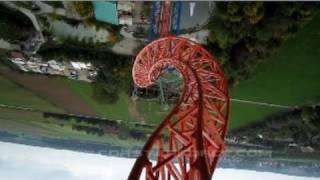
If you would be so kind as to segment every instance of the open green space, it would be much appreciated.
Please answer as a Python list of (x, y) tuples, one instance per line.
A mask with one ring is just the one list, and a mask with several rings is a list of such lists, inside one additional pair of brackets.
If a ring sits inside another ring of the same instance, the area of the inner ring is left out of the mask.
[(37, 96), (31, 92), (18, 85), (2, 76), (0, 76), (0, 104), (2, 104), (14, 106), (22, 106), (36, 109), (40, 110), (51, 111), (59, 111), (59, 109), (53, 105)]
[[(320, 15), (317, 15), (311, 22), (298, 32), (297, 36), (285, 42), (282, 47), (277, 50), (274, 54), (265, 60), (265, 63), (259, 65), (253, 77), (246, 81), (242, 81), (237, 87), (232, 90), (231, 94), (233, 98), (253, 101), (271, 103), (283, 105), (294, 106), (319, 102), (320, 98), (320, 47)], [(231, 111), (231, 128), (239, 127), (264, 118), (267, 116), (285, 109), (274, 108), (265, 106), (261, 106), (236, 102), (232, 102)]]
[(168, 115), (170, 111), (169, 111), (163, 108), (165, 107), (158, 102), (160, 101), (148, 101), (141, 99), (140, 98), (137, 102), (138, 110), (142, 113), (144, 117), (146, 122), (150, 124), (158, 124)]
[(120, 94), (120, 97), (118, 101), (114, 104), (102, 104), (96, 101), (93, 96), (93, 87), (91, 84), (84, 82), (65, 79), (66, 84), (76, 93), (91, 106), (102, 116), (114, 119), (129, 120), (133, 120), (133, 118), (129, 115), (128, 108), (128, 97), (124, 93)]
[[(123, 147), (142, 146), (144, 142), (131, 138), (121, 139), (115, 134), (107, 133), (100, 137), (95, 135), (88, 134), (85, 132), (72, 130), (72, 123), (76, 123), (74, 122), (57, 121), (57, 119), (51, 118), (44, 118), (42, 113), (36, 112), (24, 111), (12, 109), (0, 108), (0, 129), (20, 134), (25, 133), (29, 135), (40, 136), (38, 135), (59, 138), (63, 138), (101, 143), (106, 143), (121, 146)], [(63, 125), (60, 124), (63, 122)]]
[[(162, 105), (160, 105), (158, 101), (149, 101), (141, 99), (136, 101), (136, 107), (134, 106), (132, 101), (129, 96), (124, 93), (121, 93), (119, 99), (115, 104), (102, 104), (96, 101), (93, 96), (93, 86), (90, 84), (85, 82), (70, 80), (66, 79), (65, 82), (69, 85), (71, 89), (87, 102), (90, 105), (102, 116), (107, 118), (123, 120), (128, 121), (139, 121), (142, 119), (144, 119), (146, 123), (153, 124), (157, 124), (162, 121), (162, 120), (168, 113), (168, 111), (164, 110)], [(130, 108), (133, 109), (133, 108), (140, 113), (141, 118), (134, 117), (130, 112)]]

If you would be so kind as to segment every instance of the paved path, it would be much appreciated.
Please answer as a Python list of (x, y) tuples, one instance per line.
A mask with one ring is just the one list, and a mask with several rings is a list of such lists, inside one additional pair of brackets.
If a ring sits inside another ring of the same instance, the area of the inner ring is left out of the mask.
[(190, 15), (190, 2), (188, 1), (183, 1), (182, 4), (180, 29), (187, 29), (197, 27), (201, 27), (206, 24), (207, 24), (211, 13), (212, 9), (214, 9), (214, 5), (212, 2), (198, 1), (194, 2), (195, 4), (194, 9), (193, 16)]
[(235, 102), (239, 102), (244, 103), (257, 105), (264, 106), (273, 107), (287, 109), (291, 109), (296, 108), (292, 106), (282, 105), (270, 103), (262, 102), (253, 101), (240, 99), (235, 99), (231, 98), (230, 100)]
[(45, 14), (54, 13), (58, 15), (65, 16), (66, 16), (66, 10), (62, 8), (55, 8), (50, 5), (49, 5), (46, 3), (40, 1), (36, 1), (34, 2), (40, 9), (41, 10), (35, 13), (38, 14)]

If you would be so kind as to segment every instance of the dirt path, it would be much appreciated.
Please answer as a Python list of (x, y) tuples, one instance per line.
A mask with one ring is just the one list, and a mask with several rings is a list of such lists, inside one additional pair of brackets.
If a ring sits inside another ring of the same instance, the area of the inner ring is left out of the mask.
[(82, 114), (86, 115), (97, 116), (97, 112), (85, 102), (67, 86), (64, 82), (59, 79), (54, 77), (50, 77), (43, 75), (38, 75), (23, 73), (18, 72), (6, 69), (0, 69), (0, 74), (9, 79), (24, 87), (44, 99), (45, 99), (53, 104), (69, 113)]

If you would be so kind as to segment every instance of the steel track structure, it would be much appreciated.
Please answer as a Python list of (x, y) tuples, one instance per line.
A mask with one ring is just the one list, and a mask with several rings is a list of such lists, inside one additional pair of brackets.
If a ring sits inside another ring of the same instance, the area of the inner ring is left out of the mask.
[[(204, 180), (211, 179), (219, 157), (224, 149), (224, 139), (227, 127), (228, 121), (229, 101), (227, 83), (221, 70), (215, 58), (203, 48), (197, 44), (189, 40), (172, 36), (168, 36), (154, 41), (143, 48), (137, 56), (134, 63), (132, 73), (134, 81), (139, 87), (147, 87), (155, 83), (160, 75), (162, 70), (167, 68), (168, 65), (174, 65), (183, 76), (184, 82), (184, 90), (180, 99), (176, 106), (155, 131), (146, 143), (141, 154), (137, 159), (131, 172), (128, 179), (133, 180), (137, 180), (143, 177), (147, 179), (168, 179), (191, 180)], [(152, 162), (150, 155), (155, 149), (157, 158), (156, 162)]]
[(180, 180), (207, 180), (211, 179), (217, 164), (219, 158), (225, 147), (224, 140), (228, 124), (229, 106), (228, 86), (223, 73), (219, 66), (215, 57), (198, 44), (187, 39), (169, 35), (170, 26), (170, 11), (171, 5), (169, 1), (164, 1), (161, 10), (161, 16), (157, 18), (161, 24), (160, 34), (161, 38), (151, 42), (140, 51), (135, 60), (133, 67), (132, 74), (134, 82), (138, 87), (145, 88), (154, 84), (161, 75), (162, 71), (168, 68), (169, 65), (174, 65), (183, 76), (184, 86), (181, 97), (176, 106), (157, 128), (147, 141), (135, 163), (128, 177), (129, 180), (138, 180), (142, 178), (149, 180), (169, 180), (173, 179)]
[[(163, 28), (166, 32), (164, 33), (168, 33), (167, 29), (169, 28), (171, 33), (175, 33), (173, 34), (178, 35), (180, 34), (180, 23), (182, 6), (182, 2), (180, 1), (170, 2), (168, 3), (164, 2), (154, 1), (152, 2), (150, 18), (149, 19), (150, 23), (150, 27), (148, 33), (148, 40), (151, 41), (161, 36), (161, 31), (163, 36)], [(158, 18), (160, 17), (166, 17), (164, 18)]]

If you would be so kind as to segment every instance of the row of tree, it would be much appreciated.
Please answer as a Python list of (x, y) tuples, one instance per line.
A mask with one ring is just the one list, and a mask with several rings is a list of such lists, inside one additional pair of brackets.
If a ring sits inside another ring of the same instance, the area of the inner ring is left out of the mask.
[(63, 127), (66, 123), (71, 124), (73, 130), (78, 131), (83, 131), (91, 135), (103, 136), (105, 133), (112, 134), (116, 134), (121, 139), (127, 139), (132, 138), (137, 139), (141, 139), (145, 140), (148, 134), (152, 132), (155, 127), (151, 125), (138, 123), (132, 123), (132, 124), (122, 121), (118, 121), (109, 119), (105, 119), (93, 117), (87, 117), (69, 114), (56, 113), (48, 112), (44, 112), (43, 115), (44, 118), (52, 118), (49, 120), (55, 120), (53, 121)]
[(283, 150), (288, 147), (289, 144), (295, 144), (299, 147), (312, 147), (316, 152), (320, 153), (320, 105), (316, 105), (312, 106), (307, 106), (299, 108), (286, 112), (279, 113), (271, 116), (262, 121), (234, 130), (229, 133), (229, 136), (234, 137), (246, 137), (248, 142), (253, 143), (262, 144), (266, 145), (275, 149)]

